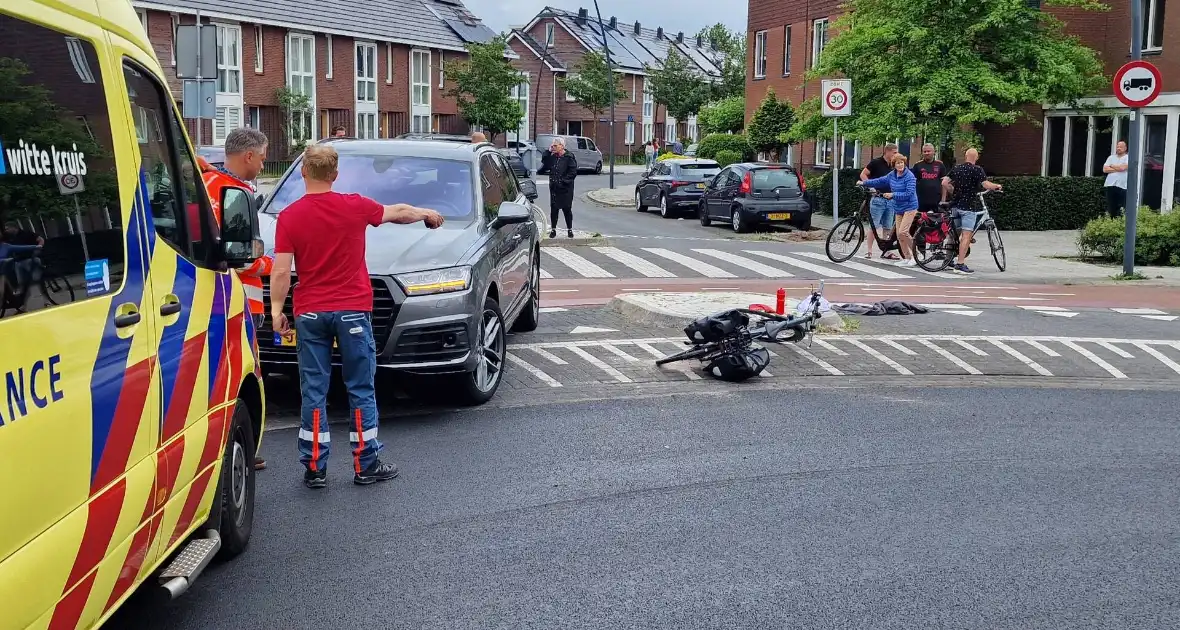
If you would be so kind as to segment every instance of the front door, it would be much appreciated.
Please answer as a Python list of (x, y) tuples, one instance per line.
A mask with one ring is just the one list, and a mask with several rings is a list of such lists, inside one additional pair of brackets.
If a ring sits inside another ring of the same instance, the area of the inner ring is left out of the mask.
[(217, 24), (217, 46), (216, 51), (217, 61), (216, 114), (213, 127), (213, 140), (215, 145), (222, 146), (228, 133), (243, 125), (243, 118), (241, 30), (238, 25)]
[(377, 81), (377, 49), (375, 44), (361, 42), (356, 44), (355, 102), (356, 120), (355, 128), (357, 138), (373, 139), (377, 137), (378, 98)]
[(487, 152), (480, 159), (480, 173), (483, 190), (483, 210), (486, 223), (492, 231), (491, 237), (495, 254), (495, 273), (500, 289), (500, 305), (502, 310), (507, 311), (514, 301), (521, 287), (518, 273), (514, 268), (513, 258), (514, 252), (513, 229), (517, 226), (508, 226), (497, 228), (490, 227), (498, 215), (500, 205), (506, 201), (514, 201), (516, 196), (510, 196), (515, 185), (515, 179), (511, 186), (508, 181), (511, 176), (501, 165), (500, 156)]

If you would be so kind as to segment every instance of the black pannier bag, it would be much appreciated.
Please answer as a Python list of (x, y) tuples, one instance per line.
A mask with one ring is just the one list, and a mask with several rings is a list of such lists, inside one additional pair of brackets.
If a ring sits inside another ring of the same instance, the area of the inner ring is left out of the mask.
[(733, 382), (740, 382), (760, 374), (769, 363), (770, 357), (768, 350), (761, 347), (751, 347), (746, 349), (728, 353), (713, 360), (707, 367), (708, 372), (721, 380)]
[(718, 341), (747, 326), (749, 322), (749, 316), (737, 310), (729, 310), (697, 319), (685, 327), (684, 331), (690, 342), (696, 345)]

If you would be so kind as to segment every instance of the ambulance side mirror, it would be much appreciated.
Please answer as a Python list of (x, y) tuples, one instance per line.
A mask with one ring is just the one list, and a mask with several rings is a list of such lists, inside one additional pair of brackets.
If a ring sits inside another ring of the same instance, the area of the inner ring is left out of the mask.
[(263, 256), (265, 252), (263, 241), (259, 238), (258, 213), (258, 203), (252, 192), (240, 187), (226, 186), (220, 190), (221, 223), (220, 227), (221, 243), (224, 262), (231, 268), (247, 266)]

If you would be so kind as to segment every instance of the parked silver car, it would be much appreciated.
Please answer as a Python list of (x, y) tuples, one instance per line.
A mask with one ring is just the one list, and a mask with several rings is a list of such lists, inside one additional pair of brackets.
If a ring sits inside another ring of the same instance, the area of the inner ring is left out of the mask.
[[(334, 191), (362, 194), (384, 204), (407, 203), (439, 211), (446, 218), (442, 228), (431, 230), (422, 225), (384, 225), (367, 230), (366, 261), (374, 290), (373, 327), (379, 368), (419, 374), (437, 374), (456, 380), (455, 395), (474, 405), (491, 399), (502, 380), (506, 353), (505, 330), (532, 331), (539, 321), (540, 267), (540, 230), (534, 218), (541, 211), (531, 204), (538, 194), (534, 181), (518, 180), (492, 145), (418, 140), (351, 140), (333, 142), (341, 157)], [(305, 188), (297, 159), (261, 210), (260, 233), (268, 247), (273, 245), (275, 224), (283, 209), (303, 195)], [(259, 331), (259, 350), (265, 368), (296, 365), (295, 348), (274, 334), (268, 320)]]
[[(599, 174), (603, 167), (603, 155), (592, 139), (582, 136), (578, 136), (555, 134), (539, 134), (536, 139), (536, 146), (542, 150), (543, 154), (549, 150), (555, 138), (561, 137), (568, 152), (573, 155), (578, 165), (579, 171), (592, 171)], [(548, 164), (546, 158), (542, 157), (542, 166), (537, 174), (547, 174)]]

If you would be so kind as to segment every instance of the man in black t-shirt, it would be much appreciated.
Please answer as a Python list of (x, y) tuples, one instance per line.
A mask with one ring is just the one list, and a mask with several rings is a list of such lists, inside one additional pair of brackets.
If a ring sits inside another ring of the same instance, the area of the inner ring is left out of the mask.
[[(870, 198), (870, 213), (880, 239), (885, 240), (890, 238), (894, 225), (894, 214), (888, 206), (887, 200), (880, 195)], [(860, 174), (860, 182), (885, 176), (893, 170), (891, 162), (898, 149), (897, 144), (885, 144), (883, 155), (869, 161), (862, 170)], [(867, 257), (871, 259), (875, 239), (868, 239)], [(878, 190), (882, 193), (891, 191), (888, 190)], [(883, 252), (881, 257), (885, 257)]]
[(965, 263), (975, 229), (978, 216), (973, 209), (975, 195), (982, 190), (1002, 190), (1002, 186), (989, 181), (984, 170), (976, 164), (979, 156), (977, 149), (971, 148), (965, 152), (964, 162), (955, 166), (943, 180), (944, 190), (949, 190), (951, 197), (950, 201), (955, 219), (960, 225), (960, 243), (957, 263), (953, 266), (953, 270), (959, 273), (968, 274), (974, 273)]
[(919, 211), (926, 212), (937, 210), (939, 203), (942, 199), (942, 179), (948, 175), (943, 162), (934, 159), (935, 147), (928, 143), (922, 146), (922, 160), (914, 164), (911, 169), (917, 180), (917, 192), (919, 200)]

